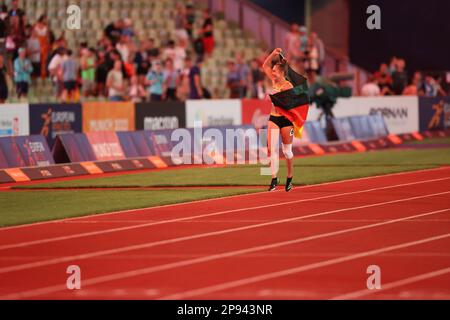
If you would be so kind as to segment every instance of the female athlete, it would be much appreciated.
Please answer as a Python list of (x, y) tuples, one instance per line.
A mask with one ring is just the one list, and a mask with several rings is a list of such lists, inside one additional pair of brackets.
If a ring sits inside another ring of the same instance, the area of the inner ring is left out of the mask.
[[(286, 159), (287, 165), (287, 177), (285, 187), (286, 192), (289, 192), (293, 187), (292, 183), (293, 173), (293, 158), (292, 145), (294, 134), (294, 128), (293, 123), (284, 116), (278, 113), (274, 105), (272, 107), (268, 123), (268, 146), (269, 154), (271, 154), (271, 138), (275, 140), (272, 141), (278, 141), (280, 133), (281, 134), (282, 144), (282, 151)], [(266, 59), (263, 65), (263, 69), (268, 78), (272, 81), (272, 87), (273, 93), (284, 91), (293, 88), (293, 84), (286, 79), (288, 69), (288, 65), (282, 54), (282, 49), (276, 48)], [(273, 161), (271, 161), (272, 174), (272, 178), (269, 189), (270, 192), (275, 189), (278, 183), (277, 173), (274, 167)], [(272, 135), (276, 135), (277, 136), (272, 138)]]

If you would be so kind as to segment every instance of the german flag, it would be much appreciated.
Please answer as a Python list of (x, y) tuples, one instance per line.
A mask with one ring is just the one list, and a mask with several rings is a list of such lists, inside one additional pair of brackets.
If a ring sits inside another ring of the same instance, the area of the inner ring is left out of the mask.
[(309, 99), (307, 79), (293, 70), (289, 65), (288, 67), (288, 73), (286, 77), (293, 85), (292, 89), (287, 90), (271, 95), (270, 96), (271, 100), (275, 107), (278, 113), (280, 113), (292, 122), (294, 126), (294, 136), (301, 139), (304, 124), (307, 118), (310, 103)]

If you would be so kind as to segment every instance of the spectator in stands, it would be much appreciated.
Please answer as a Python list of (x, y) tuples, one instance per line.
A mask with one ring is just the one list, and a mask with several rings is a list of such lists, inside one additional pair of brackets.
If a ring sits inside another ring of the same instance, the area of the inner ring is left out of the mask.
[(368, 80), (368, 81), (361, 89), (361, 95), (364, 96), (380, 96), (380, 88), (377, 83), (377, 81), (375, 77), (371, 75)]
[(146, 100), (147, 93), (144, 87), (141, 83), (139, 83), (138, 77), (139, 76), (135, 75), (131, 77), (130, 84), (128, 91), (128, 96), (131, 100), (131, 101), (136, 103), (138, 102), (142, 102)]
[(115, 60), (113, 69), (108, 72), (106, 82), (106, 86), (108, 90), (108, 96), (110, 101), (123, 101), (123, 97), (125, 92), (125, 84), (124, 77), (122, 71), (122, 63), (119, 59)]
[[(9, 16), (17, 16), (22, 19), (26, 18), (25, 17), (25, 12), (23, 9), (19, 8), (19, 1), (17, 0), (12, 0), (11, 3), (11, 8), (9, 12)], [(25, 25), (25, 21), (24, 20), (23, 25)]]
[(390, 75), (389, 76), (389, 72), (387, 64), (383, 63), (382, 63), (379, 70), (374, 75), (375, 78), (379, 86), (381, 91), (380, 94), (383, 96), (392, 94), (391, 87), (392, 83), (392, 79)]
[(39, 69), (40, 73), (42, 79), (45, 79), (47, 75), (47, 60), (49, 52), (50, 46), (49, 35), (48, 20), (46, 15), (41, 15), (36, 23), (33, 28), (33, 30), (40, 43), (40, 59), (41, 65)]
[(286, 33), (286, 35), (284, 41), (284, 46), (286, 49), (287, 60), (291, 61), (301, 59), (300, 42), (299, 24), (293, 23), (292, 25), (291, 23), (290, 31)]
[(211, 55), (214, 49), (214, 45), (213, 26), (213, 21), (208, 10), (204, 10), (203, 15), (204, 20), (202, 28), (202, 40), (203, 44), (204, 52), (207, 56), (207, 57)]
[(40, 44), (39, 40), (36, 35), (36, 31), (34, 29), (31, 31), (31, 35), (27, 40), (27, 49), (31, 63), (32, 63), (33, 69), (32, 78), (35, 79), (40, 76), (41, 76), (41, 51)]
[(151, 37), (148, 41), (147, 46), (147, 53), (148, 55), (152, 60), (155, 59), (159, 58), (160, 54), (160, 50), (159, 48), (155, 46), (155, 40), (152, 38)]
[(387, 73), (391, 76), (396, 71), (397, 65), (397, 58), (396, 56), (392, 56), (389, 63), (388, 70), (387, 68)]
[(141, 42), (139, 49), (136, 53), (134, 58), (134, 62), (136, 66), (136, 71), (138, 79), (139, 84), (144, 85), (145, 83), (145, 79), (151, 66), (149, 59), (148, 50), (147, 52), (148, 44), (149, 42), (146, 40)]
[(163, 75), (164, 77), (164, 86), (165, 90), (164, 97), (165, 95), (165, 100), (177, 100), (177, 87), (179, 83), (179, 71), (175, 69), (173, 61), (170, 59), (166, 59), (164, 67)]
[(5, 102), (8, 98), (8, 90), (7, 77), (7, 73), (4, 61), (4, 56), (0, 54), (0, 103), (5, 103)]
[(10, 21), (10, 34), (7, 40), (6, 47), (12, 60), (16, 59), (18, 55), (18, 49), (24, 46), (26, 40), (25, 29), (24, 25), (20, 22), (22, 21), (18, 15), (8, 17)]
[[(6, 53), (6, 42), (9, 32), (9, 18), (7, 6), (3, 4), (1, 7), (0, 12), (0, 56), (4, 56)], [(6, 65), (3, 63), (6, 61), (2, 60), (4, 68)]]
[(188, 4), (186, 5), (185, 16), (185, 20), (186, 24), (185, 25), (185, 29), (191, 39), (192, 39), (193, 35), (193, 29), (195, 21), (195, 14), (194, 9), (192, 4)]
[(136, 67), (134, 63), (134, 55), (130, 54), (128, 57), (128, 61), (124, 61), (124, 67), (126, 78), (126, 79), (130, 79), (132, 76), (136, 75)]
[(193, 41), (192, 45), (193, 45), (194, 52), (196, 53), (197, 57), (201, 57), (199, 58), (203, 59), (205, 53), (203, 40), (202, 38), (202, 34), (201, 30), (199, 31), (198, 31), (197, 35)]
[(305, 52), (308, 42), (308, 29), (304, 26), (300, 26), (299, 29), (299, 38), (300, 50), (303, 54)]
[(148, 87), (149, 94), (150, 98), (150, 101), (161, 101), (163, 98), (163, 89), (164, 75), (163, 75), (161, 63), (158, 61), (154, 63), (153, 70), (150, 70), (147, 76), (147, 80), (146, 84)]
[(242, 82), (243, 84), (243, 80), (239, 71), (237, 65), (233, 60), (229, 60), (227, 63), (228, 68), (227, 79), (227, 86), (230, 90), (230, 94), (229, 98), (233, 99), (237, 99), (242, 97), (243, 87)]
[(99, 51), (97, 57), (97, 62), (95, 71), (96, 91), (97, 95), (105, 97), (106, 96), (107, 96), (106, 88), (106, 84), (107, 76), (109, 71), (108, 66), (105, 59), (105, 52), (103, 51)]
[(173, 62), (175, 69), (175, 70), (179, 71), (183, 69), (184, 60), (186, 57), (186, 53), (185, 49), (181, 46), (180, 42), (177, 43), (177, 46), (175, 46), (175, 42), (173, 40), (169, 40), (168, 45), (164, 50), (163, 55), (163, 59), (165, 60), (169, 59)]
[(314, 40), (312, 35), (311, 34), (308, 38), (306, 47), (304, 51), (304, 69), (305, 69), (307, 73), (313, 72), (317, 74), (319, 70), (319, 53), (318, 49), (315, 45)]
[(125, 18), (123, 22), (123, 26), (122, 33), (121, 31), (122, 36), (125, 36), (131, 39), (135, 34), (131, 19), (129, 18)]
[(18, 98), (24, 97), (28, 96), (29, 84), (31, 80), (31, 75), (33, 68), (31, 62), (27, 57), (27, 53), (25, 48), (20, 48), (18, 51), (18, 56), (14, 62), (14, 79), (16, 86), (16, 90)]
[(69, 49), (66, 54), (66, 59), (62, 63), (62, 73), (63, 83), (64, 89), (62, 95), (62, 101), (66, 102), (71, 101), (76, 102), (77, 88), (78, 64), (78, 63), (73, 56), (73, 52)]
[(312, 32), (311, 35), (312, 41), (314, 46), (317, 50), (318, 54), (318, 66), (319, 64), (318, 70), (318, 74), (321, 74), (322, 72), (322, 67), (325, 60), (325, 56), (326, 54), (325, 50), (325, 46), (322, 40), (318, 35), (316, 32)]
[(402, 93), (403, 95), (414, 96), (422, 96), (424, 95), (422, 79), (422, 75), (421, 72), (417, 71), (418, 72), (415, 72), (411, 81), (410, 85), (406, 86)]
[(91, 96), (95, 94), (96, 60), (95, 54), (96, 55), (95, 49), (91, 48), (82, 51), (80, 62), (81, 75), (82, 87), (82, 93), (84, 97)]
[(425, 76), (424, 87), (424, 92), (425, 96), (429, 97), (444, 96), (447, 94), (445, 92), (442, 88), (439, 82), (430, 75), (426, 75), (428, 76)]
[(134, 49), (129, 37), (124, 35), (123, 34), (120, 38), (119, 42), (116, 45), (116, 49), (120, 54), (122, 62), (123, 61), (128, 61), (129, 57), (132, 53), (133, 49)]
[(264, 74), (261, 70), (261, 68), (258, 59), (254, 58), (256, 59), (252, 59), (250, 67), (251, 87), (251, 98), (263, 99), (265, 95), (264, 84), (263, 86), (264, 80)]
[(240, 98), (245, 98), (247, 95), (248, 89), (250, 86), (251, 81), (250, 76), (250, 70), (248, 64), (244, 61), (243, 56), (241, 53), (237, 53), (239, 54), (236, 54), (236, 64), (239, 74), (241, 81), (241, 87)]
[(404, 92), (403, 91), (407, 84), (408, 78), (407, 73), (405, 70), (405, 60), (403, 59), (397, 59), (396, 64), (396, 70), (392, 73), (391, 78), (392, 76), (392, 90), (395, 95), (400, 95)]
[(61, 47), (56, 49), (49, 63), (48, 68), (49, 75), (51, 76), (52, 81), (54, 89), (54, 95), (58, 97), (60, 97), (61, 94), (63, 89), (62, 72), (62, 68), (61, 70), (63, 60), (65, 55), (65, 48)]
[(177, 89), (177, 96), (178, 100), (184, 101), (189, 98), (190, 92), (189, 74), (191, 66), (191, 63), (186, 63), (187, 60), (191, 58), (187, 57), (185, 59), (184, 67), (180, 73), (179, 74), (179, 83)]
[(61, 33), (60, 37), (58, 38), (54, 41), (53, 46), (56, 48), (62, 47), (66, 49), (68, 49), (67, 41), (65, 35), (65, 31), (64, 29)]
[(175, 20), (175, 34), (177, 38), (177, 39), (182, 40), (185, 46), (189, 38), (189, 36), (185, 28), (186, 24), (187, 24), (186, 19), (185, 6), (181, 3), (177, 3), (176, 7)]
[(122, 34), (123, 24), (122, 20), (118, 20), (114, 22), (113, 22), (106, 26), (104, 30), (104, 34), (112, 43), (114, 47), (119, 41)]
[(201, 80), (201, 75), (200, 62), (199, 60), (197, 64), (192, 64), (192, 60), (189, 56), (185, 60), (185, 68), (189, 69), (187, 76), (189, 84), (189, 99), (202, 99), (203, 97), (203, 90)]

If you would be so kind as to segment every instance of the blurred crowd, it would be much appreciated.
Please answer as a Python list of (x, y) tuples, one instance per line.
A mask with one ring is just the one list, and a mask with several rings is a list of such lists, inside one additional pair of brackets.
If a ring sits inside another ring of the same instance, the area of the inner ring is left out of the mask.
[[(325, 50), (324, 43), (315, 32), (308, 32), (307, 28), (294, 23), (291, 27), (284, 40), (285, 55), (291, 66), (300, 73), (308, 75), (308, 79), (314, 79), (316, 75), (322, 74), (322, 68), (325, 57)], [(230, 98), (243, 98), (247, 97), (263, 99), (268, 92), (270, 92), (272, 85), (262, 71), (261, 67), (269, 52), (248, 62), (244, 61), (240, 53), (235, 54), (235, 59), (230, 59), (228, 62), (227, 86), (230, 92)]]
[[(75, 48), (69, 48), (63, 31), (57, 37), (49, 26), (49, 18), (44, 14), (36, 21), (29, 21), (18, 0), (12, 0), (9, 8), (5, 5), (0, 5), (0, 103), (4, 102), (11, 96), (27, 99), (30, 87), (45, 82), (51, 82), (54, 97), (57, 101), (68, 102), (93, 97), (115, 101), (144, 101), (177, 100), (208, 98), (256, 98), (263, 99), (270, 90), (271, 86), (261, 69), (267, 53), (247, 61), (242, 52), (234, 52), (227, 62), (227, 70), (224, 76), (228, 95), (208, 91), (201, 80), (202, 62), (213, 54), (215, 45), (212, 18), (207, 10), (202, 12), (201, 21), (195, 21), (199, 18), (192, 4), (178, 3), (172, 15), (175, 27), (174, 38), (163, 42), (158, 39), (139, 37), (142, 30), (136, 30), (130, 18), (115, 20), (105, 27), (102, 37), (91, 48), (86, 42)], [(443, 80), (417, 71), (409, 78), (404, 59), (393, 57), (389, 64), (383, 63), (378, 70), (369, 77), (369, 81), (361, 88), (361, 94), (366, 96), (405, 95), (433, 96), (446, 94), (439, 83)], [(325, 57), (324, 43), (315, 32), (308, 31), (306, 27), (293, 23), (284, 40), (285, 55), (289, 62), (298, 72), (308, 75), (309, 80), (313, 82), (316, 76), (322, 74)], [(15, 84), (12, 90), (8, 85), (11, 81)]]
[(57, 100), (64, 102), (77, 101), (82, 97), (104, 97), (112, 101), (141, 101), (177, 99), (181, 100), (208, 97), (209, 93), (201, 84), (200, 69), (202, 60), (214, 51), (213, 22), (208, 11), (204, 10), (201, 30), (194, 30), (195, 19), (194, 8), (191, 4), (178, 4), (173, 16), (176, 38), (156, 46), (157, 39), (143, 39), (138, 37), (131, 19), (121, 19), (113, 22), (106, 26), (102, 38), (98, 40), (95, 47), (89, 47), (87, 43), (81, 43), (80, 48), (69, 48), (63, 32), (57, 39), (49, 26), (47, 15), (43, 15), (35, 22), (27, 20), (26, 12), (20, 8), (18, 0), (12, 0), (10, 9), (2, 4), (0, 16), (0, 102), (4, 102), (12, 92), (8, 92), (8, 77), (14, 82), (16, 95), (19, 99), (28, 95), (29, 87), (35, 85), (39, 79), (51, 79), (54, 94)]
[(367, 83), (362, 86), (361, 91), (361, 96), (380, 96), (395, 95), (418, 96), (434, 97), (439, 96), (445, 96), (446, 93), (442, 86), (443, 80), (444, 80), (442, 76), (434, 77), (432, 73), (423, 73), (419, 71), (415, 71), (410, 77), (408, 74), (406, 68), (406, 61), (402, 58), (392, 57), (389, 64), (385, 63), (382, 63), (377, 71), (370, 75)]

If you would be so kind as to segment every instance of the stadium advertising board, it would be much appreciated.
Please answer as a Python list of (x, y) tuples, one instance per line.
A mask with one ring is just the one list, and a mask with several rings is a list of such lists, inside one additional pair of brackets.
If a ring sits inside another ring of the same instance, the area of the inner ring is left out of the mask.
[(82, 108), (83, 132), (112, 131), (130, 131), (135, 129), (135, 115), (134, 104), (131, 102), (93, 102), (89, 103), (83, 103)]
[(116, 133), (118, 137), (121, 144), (123, 150), (127, 158), (138, 157), (145, 157), (154, 155), (155, 153), (154, 147), (150, 140), (146, 137), (145, 131), (135, 131), (133, 132), (118, 132)]
[(57, 162), (64, 157), (60, 153), (65, 152), (69, 161), (71, 162), (96, 161), (96, 156), (89, 141), (84, 133), (76, 133), (74, 134), (67, 134), (61, 135), (56, 139), (55, 144), (53, 151), (54, 156)]
[(182, 128), (186, 126), (186, 116), (185, 103), (178, 101), (163, 101), (159, 102), (137, 103), (135, 106), (135, 130), (152, 130), (171, 129)]
[(47, 166), (55, 163), (47, 143), (44, 137), (39, 135), (33, 135), (31, 136), (5, 137), (0, 137), (0, 164), (2, 168), (22, 167), (33, 166)]
[(337, 118), (333, 119), (333, 125), (337, 135), (340, 141), (351, 141), (356, 139), (355, 135), (354, 134), (350, 120), (350, 117), (345, 117), (341, 118)]
[(5, 136), (21, 136), (30, 134), (29, 125), (29, 117), (28, 104), (4, 104), (0, 106), (0, 137)]
[(421, 131), (433, 130), (437, 130), (450, 127), (450, 97), (419, 97), (419, 117), (420, 121), (419, 126)]
[(339, 118), (344, 117), (360, 115), (367, 115), (382, 114), (390, 134), (391, 133), (396, 134), (414, 132), (419, 131), (419, 103), (417, 97), (391, 96), (393, 97), (361, 97), (339, 98), (333, 110), (334, 115)]
[(49, 146), (52, 147), (55, 139), (58, 134), (73, 133), (81, 132), (82, 126), (81, 104), (31, 104), (29, 108), (30, 128), (30, 133), (43, 135), (47, 140)]
[(270, 100), (246, 99), (241, 100), (242, 106), (242, 124), (251, 124), (257, 129), (259, 129), (267, 126), (267, 124), (272, 104)]
[(241, 100), (228, 100), (186, 100), (186, 126), (190, 128), (194, 127), (195, 122), (201, 121), (203, 127), (233, 126), (241, 125), (242, 121), (241, 106)]
[[(324, 130), (323, 130), (319, 121), (306, 121), (305, 125), (302, 138), (300, 141), (303, 143), (307, 142), (316, 143), (326, 143), (327, 141)], [(294, 139), (294, 141), (296, 140), (298, 139)]]
[(103, 131), (101, 132), (89, 132), (85, 134), (91, 146), (96, 158), (96, 160), (100, 161), (113, 160), (124, 159), (125, 156), (118, 138), (115, 132), (109, 131)]

